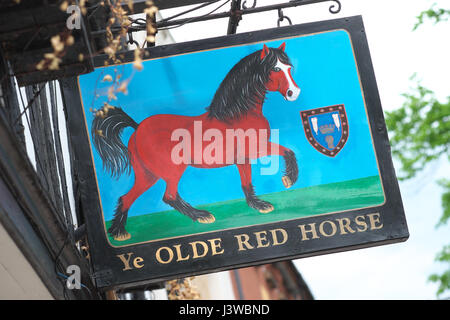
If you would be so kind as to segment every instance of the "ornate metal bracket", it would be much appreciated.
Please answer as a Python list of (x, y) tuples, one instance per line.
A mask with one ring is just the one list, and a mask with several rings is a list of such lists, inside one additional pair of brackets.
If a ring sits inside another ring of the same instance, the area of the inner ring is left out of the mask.
[[(248, 0), (244, 0), (241, 5), (237, 7), (231, 6), (230, 10), (228, 11), (217, 13), (212, 13), (200, 16), (181, 19), (174, 19), (185, 13), (191, 12), (197, 9), (197, 8), (190, 9), (185, 12), (177, 14), (171, 17), (162, 20), (155, 23), (156, 28), (178, 27), (190, 23), (225, 18), (230, 18), (236, 20), (232, 23), (234, 27), (229, 27), (229, 34), (235, 32), (235, 26), (237, 26), (237, 22), (241, 19), (243, 15), (263, 12), (314, 4), (325, 2), (333, 2), (329, 8), (329, 13), (336, 14), (340, 12), (342, 6), (340, 0), (292, 0), (287, 2), (257, 7), (257, 0), (253, 0), (251, 6), (246, 5)], [(128, 29), (133, 32), (145, 30), (145, 25), (138, 24), (137, 26), (132, 26)], [(106, 33), (106, 30), (101, 30), (99, 31), (93, 31), (91, 34), (95, 37), (99, 37)], [(215, 11), (230, 1), (224, 3), (212, 11)], [(200, 6), (198, 8), (208, 5), (215, 2), (207, 3)], [(238, 1), (233, 1), (231, 5), (235, 5), (239, 3)], [(291, 25), (291, 20), (284, 16)]]
[(280, 9), (282, 8), (278, 9), (278, 15), (277, 26), (280, 27), (281, 22), (285, 20), (286, 19), (288, 21), (289, 25), (292, 25), (292, 23), (291, 19), (287, 16), (284, 15), (282, 9)]

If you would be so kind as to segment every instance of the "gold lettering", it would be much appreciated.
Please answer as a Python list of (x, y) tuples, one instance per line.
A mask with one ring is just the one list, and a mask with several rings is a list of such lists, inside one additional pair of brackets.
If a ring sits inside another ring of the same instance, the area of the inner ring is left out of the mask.
[[(160, 247), (156, 252), (156, 257), (157, 261), (163, 264), (166, 264), (171, 262), (174, 256), (174, 254), (172, 250), (168, 247)], [(169, 257), (166, 261), (162, 260), (161, 255), (161, 251), (164, 250), (168, 252), (169, 256)]]
[[(142, 262), (145, 260), (141, 257), (137, 257), (135, 258), (133, 263), (134, 267), (139, 269), (143, 267), (145, 265)], [(140, 264), (141, 263), (143, 264)]]
[[(357, 228), (358, 232), (363, 232), (367, 231), (368, 226), (366, 222), (365, 221), (365, 216), (359, 215), (361, 216), (356, 216), (355, 221), (355, 222), (358, 226)], [(358, 227), (362, 227), (362, 229), (360, 228)]]
[(220, 251), (216, 250), (219, 249), (221, 249), (221, 238), (218, 238), (214, 239), (210, 239), (208, 240), (210, 243), (212, 254), (213, 255), (219, 254), (223, 254), (224, 253), (224, 249), (223, 249)]
[[(254, 232), (254, 233), (256, 237), (257, 245), (258, 243), (257, 248), (263, 247), (267, 247), (270, 246), (270, 241), (268, 241), (266, 236), (267, 234), (267, 232), (265, 231), (261, 231), (259, 232)], [(266, 243), (263, 243), (264, 242)]]
[(189, 254), (185, 257), (182, 256), (182, 253), (180, 247), (182, 246), (179, 244), (177, 245), (172, 246), (174, 247), (176, 251), (177, 258), (176, 262), (181, 261), (189, 260), (190, 257)]
[(131, 251), (129, 254), (128, 252), (128, 259), (127, 257), (126, 259), (124, 254), (118, 255), (116, 256), (124, 263), (124, 267), (123, 271), (131, 270), (132, 268), (130, 266), (130, 259), (133, 254)]
[[(367, 215), (369, 218), (371, 228), (369, 229), (374, 230), (383, 228), (383, 223), (380, 222), (380, 215), (379, 213), (375, 213), (373, 214), (369, 214)], [(376, 223), (380, 223), (379, 224), (377, 227)]]
[[(247, 250), (248, 249), (254, 249), (254, 247), (248, 243), (249, 239), (249, 236), (246, 234), (239, 234), (241, 235), (236, 235), (234, 236), (237, 240), (238, 241), (239, 251)], [(247, 248), (247, 249), (244, 248), (244, 246)]]
[(340, 232), (341, 235), (346, 234), (348, 233), (344, 230), (346, 230), (351, 233), (355, 233), (355, 229), (354, 231), (350, 226), (351, 221), (350, 220), (349, 218), (343, 218), (341, 219), (335, 219), (339, 222)]
[[(323, 236), (328, 237), (334, 236), (336, 234), (337, 228), (335, 224), (331, 221), (326, 220), (326, 221), (321, 222), (319, 226), (319, 231)], [(327, 234), (324, 229), (324, 225), (327, 223), (330, 224), (332, 229), (332, 230), (331, 234)]]
[[(271, 234), (272, 234), (273, 242), (273, 246), (285, 244), (286, 243), (288, 239), (288, 235), (286, 231), (285, 230), (280, 228), (281, 229), (276, 229), (270, 230)], [(281, 242), (279, 240), (278, 242), (277, 232), (279, 232), (282, 234), (283, 238)]]
[(315, 223), (310, 223), (312, 224), (307, 224), (310, 226), (310, 230), (306, 230), (306, 229), (305, 225), (299, 225), (298, 227), (300, 228), (302, 235), (302, 241), (306, 240), (310, 240), (307, 235), (307, 233), (311, 233), (312, 234), (312, 238), (310, 239), (318, 239), (319, 237), (316, 230)]
[[(208, 246), (205, 242), (201, 241), (195, 241), (188, 244), (190, 244), (191, 245), (193, 253), (193, 259), (204, 257), (207, 255), (208, 251)], [(200, 256), (198, 253), (197, 248), (197, 244), (200, 244), (203, 248), (203, 252)]]

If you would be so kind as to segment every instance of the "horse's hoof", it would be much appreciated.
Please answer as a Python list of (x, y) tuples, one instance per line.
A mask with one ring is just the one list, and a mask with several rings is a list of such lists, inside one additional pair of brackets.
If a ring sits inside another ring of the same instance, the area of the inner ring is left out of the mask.
[(127, 240), (131, 238), (131, 235), (127, 232), (124, 233), (116, 236), (113, 236), (113, 239), (117, 241), (123, 241)]
[(258, 210), (259, 212), (264, 214), (267, 213), (272, 212), (274, 209), (273, 205), (270, 205), (264, 209), (260, 209)]
[(285, 188), (290, 188), (293, 184), (291, 179), (287, 176), (283, 176), (282, 179), (283, 185), (284, 183)]
[(206, 224), (215, 222), (215, 217), (211, 214), (210, 214), (207, 216), (197, 218), (197, 220), (199, 223), (203, 223)]

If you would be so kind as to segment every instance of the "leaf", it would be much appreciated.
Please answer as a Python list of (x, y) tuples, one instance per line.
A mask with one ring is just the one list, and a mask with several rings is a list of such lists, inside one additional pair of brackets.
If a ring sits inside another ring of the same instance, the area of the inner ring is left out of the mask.
[(116, 90), (117, 92), (121, 92), (125, 94), (126, 96), (128, 93), (128, 81), (122, 81), (119, 86)]
[(60, 35), (56, 35), (52, 37), (51, 40), (52, 47), (53, 47), (55, 52), (62, 52), (64, 49), (64, 44), (61, 40), (61, 39)]
[(106, 74), (102, 80), (102, 82), (112, 82), (113, 80), (111, 75), (107, 74)]
[(68, 6), (68, 1), (63, 1), (60, 6), (60, 8), (59, 6), (60, 10), (65, 12), (67, 10)]
[(108, 89), (108, 99), (109, 101), (113, 100), (117, 100), (117, 98), (114, 93), (115, 93), (114, 88), (114, 87), (112, 84)]
[(101, 130), (97, 130), (96, 129), (95, 134), (102, 137), (106, 137), (103, 135), (103, 131)]
[(134, 58), (133, 67), (138, 70), (141, 71), (143, 69), (142, 60), (141, 50), (138, 48), (136, 48), (134, 52)]

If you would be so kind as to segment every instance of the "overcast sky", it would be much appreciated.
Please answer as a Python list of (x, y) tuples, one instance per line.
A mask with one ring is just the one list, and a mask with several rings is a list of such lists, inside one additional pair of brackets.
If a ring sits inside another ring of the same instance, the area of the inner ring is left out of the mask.
[[(434, 228), (442, 213), (440, 198), (442, 191), (435, 183), (438, 178), (450, 175), (450, 166), (444, 159), (429, 168), (415, 180), (400, 184), (406, 214), (411, 238), (407, 242), (391, 245), (296, 260), (295, 263), (309, 285), (316, 299), (436, 299), (437, 285), (427, 281), (428, 276), (434, 272), (443, 271), (445, 267), (434, 262), (435, 254), (446, 244), (450, 243), (450, 226)], [(449, 94), (450, 56), (450, 44), (449, 40), (450, 23), (442, 23), (434, 26), (430, 21), (416, 31), (412, 32), (418, 13), (430, 7), (432, 3), (449, 7), (448, 1), (410, 0), (341, 0), (342, 6), (341, 12), (333, 16), (328, 10), (332, 2), (282, 10), (296, 24), (362, 14), (364, 21), (382, 104), (384, 110), (392, 110), (402, 105), (403, 101), (401, 93), (407, 92), (412, 83), (409, 79), (415, 72), (425, 86), (435, 91), (441, 100)], [(170, 31), (177, 42), (226, 35), (228, 20), (221, 20), (190, 24)], [(238, 28), (238, 32), (242, 32), (277, 27), (277, 11), (244, 16)], [(261, 6), (283, 1), (258, 0), (257, 5)], [(162, 11), (164, 17), (180, 11), (180, 9)], [(206, 13), (217, 5), (212, 5), (207, 9), (195, 14)], [(216, 12), (224, 11), (228, 4)]]

